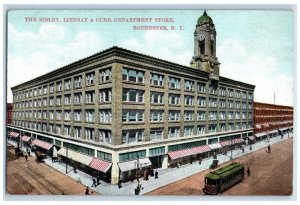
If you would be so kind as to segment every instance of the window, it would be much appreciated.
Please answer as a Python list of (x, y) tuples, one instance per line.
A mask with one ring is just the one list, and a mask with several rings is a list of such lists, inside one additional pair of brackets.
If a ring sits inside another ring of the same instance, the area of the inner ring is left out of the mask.
[(142, 83), (144, 83), (144, 72), (131, 69), (123, 68), (122, 72), (123, 76), (123, 80), (131, 82)]
[(247, 129), (247, 124), (246, 123), (242, 123), (242, 129)]
[(242, 109), (247, 109), (247, 104), (244, 102), (242, 102)]
[(225, 132), (226, 130), (226, 125), (224, 124), (220, 124), (220, 132)]
[(42, 113), (43, 117), (43, 119), (47, 119), (47, 111), (43, 111)]
[(154, 128), (150, 129), (150, 138), (151, 142), (153, 140), (161, 140), (163, 137), (163, 128)]
[(50, 93), (54, 93), (54, 84), (50, 84), (49, 87), (49, 91)]
[(180, 127), (169, 127), (168, 132), (168, 138), (171, 139), (175, 139), (180, 137)]
[(137, 151), (126, 153), (119, 154), (120, 162), (125, 161), (133, 160), (138, 158), (142, 158), (146, 156), (146, 150), (140, 150), (138, 151)]
[(62, 82), (60, 81), (56, 83), (56, 91), (58, 92), (62, 91)]
[(47, 107), (47, 98), (43, 98), (43, 106), (46, 107)]
[(235, 101), (235, 108), (240, 109), (241, 107), (241, 102), (239, 101)]
[(197, 126), (197, 135), (204, 135), (205, 133), (205, 125), (201, 125)]
[(246, 112), (243, 112), (242, 115), (242, 119), (246, 119)]
[(56, 135), (57, 134), (61, 134), (61, 125), (56, 125), (55, 130)]
[(225, 120), (226, 118), (226, 113), (224, 112), (219, 112), (219, 119), (221, 120)]
[(198, 106), (203, 107), (207, 106), (206, 105), (206, 98), (204, 97), (198, 97), (197, 100)]
[(95, 122), (95, 111), (93, 110), (87, 110), (85, 111), (86, 115), (86, 122)]
[(252, 109), (252, 103), (249, 103), (248, 105), (248, 109)]
[[(38, 107), (41, 107), (42, 105), (42, 100), (40, 99), (38, 99)], [(24, 107), (23, 105), (22, 107)], [(23, 103), (22, 102), (22, 104), (23, 104)]]
[(220, 87), (220, 95), (222, 96), (226, 96), (226, 88), (224, 87)]
[(228, 100), (228, 108), (233, 108), (233, 106), (234, 104), (232, 100)]
[(180, 79), (178, 78), (173, 77), (169, 77), (169, 88), (178, 89), (180, 89)]
[(94, 103), (95, 101), (95, 91), (88, 91), (90, 92), (86, 92), (85, 95), (85, 103)]
[(74, 127), (74, 137), (76, 138), (80, 138), (81, 132), (81, 128), (79, 127)]
[(242, 99), (247, 99), (247, 93), (246, 92), (242, 92), (241, 97), (242, 95)]
[(240, 98), (241, 96), (241, 92), (237, 90), (235, 90), (235, 96), (236, 98)]
[(150, 121), (153, 122), (161, 122), (163, 121), (163, 117), (164, 111), (162, 110), (151, 110), (150, 113)]
[(87, 140), (92, 141), (94, 140), (94, 137), (95, 133), (93, 128), (85, 128), (85, 136)]
[(57, 96), (56, 99), (56, 105), (59, 106), (61, 105), (61, 100), (62, 102), (61, 98), (63, 98), (61, 96)]
[(64, 81), (64, 89), (66, 90), (70, 90), (71, 88), (71, 79), (68, 79)]
[(151, 94), (151, 103), (158, 104), (163, 104), (164, 102), (163, 103), (163, 98), (164, 94), (159, 92), (151, 92), (150, 96)]
[(46, 85), (44, 86), (43, 87), (43, 94), (46, 95), (48, 91), (48, 86)]
[(234, 127), (234, 124), (233, 123), (229, 123), (228, 126), (228, 131), (232, 131)]
[(197, 91), (201, 93), (205, 93), (206, 92), (206, 88), (205, 83), (197, 83)]
[(178, 94), (174, 94), (170, 93), (169, 96), (169, 104), (172, 105), (179, 105), (180, 103), (180, 95)]
[(71, 95), (65, 95), (64, 98), (65, 103), (64, 101), (65, 105), (70, 105), (71, 103)]
[(74, 121), (80, 122), (82, 120), (81, 117), (81, 110), (74, 110)]
[(217, 107), (217, 99), (215, 98), (209, 98), (209, 106), (212, 107)]
[(144, 102), (144, 92), (143, 90), (127, 89), (124, 88), (123, 91), (123, 102), (142, 102), (140, 103)]
[(164, 77), (161, 75), (153, 73), (151, 73), (150, 80), (150, 84), (152, 85), (159, 86), (163, 86)]
[(54, 106), (54, 97), (49, 97), (49, 106)]
[(248, 113), (248, 119), (252, 119), (253, 117), (252, 113)]
[[(42, 95), (42, 87), (39, 87), (38, 92), (39, 95)], [(24, 98), (24, 94), (22, 92), (22, 100)]]
[(209, 94), (216, 94), (217, 88), (218, 87), (214, 85), (210, 85), (209, 88)]
[(179, 121), (180, 119), (180, 111), (178, 110), (179, 111), (173, 110), (169, 110), (168, 120), (171, 121)]
[(38, 111), (38, 119), (42, 119), (42, 115), (41, 111)]
[(102, 109), (104, 110), (99, 110), (100, 122), (103, 123), (111, 123), (112, 121), (112, 116), (111, 109)]
[(240, 119), (240, 112), (236, 112), (235, 115), (235, 119)]
[(74, 96), (74, 103), (75, 105), (78, 104), (76, 105), (81, 104), (82, 100), (81, 101), (82, 97), (82, 93), (75, 93)]
[(193, 126), (185, 126), (184, 129), (184, 137), (189, 137), (193, 135)]
[(231, 119), (229, 120), (233, 119), (234, 113), (232, 112), (228, 112), (228, 119)]
[(219, 103), (220, 101), (220, 106), (221, 108), (225, 108), (226, 106), (226, 100), (224, 99), (220, 99)]
[(53, 124), (49, 124), (49, 132), (54, 133), (54, 125)]
[(144, 110), (123, 110), (122, 119), (123, 122), (143, 122), (144, 120)]
[(70, 126), (66, 125), (64, 127), (64, 135), (70, 136), (71, 134), (70, 130)]
[(185, 80), (185, 90), (190, 91), (194, 90), (193, 89), (193, 82), (188, 80)]
[(229, 97), (234, 97), (234, 90), (232, 89), (228, 89), (228, 93)]
[(251, 100), (253, 99), (253, 94), (252, 93), (248, 93), (248, 99)]
[(109, 130), (99, 129), (99, 141), (106, 144), (111, 144), (112, 142), (111, 130)]
[(89, 86), (94, 84), (95, 80), (95, 72), (90, 72), (92, 73), (87, 73), (86, 76), (86, 85)]
[(187, 121), (193, 121), (193, 119), (194, 111), (185, 111), (184, 114), (184, 120)]
[(64, 113), (64, 120), (69, 120), (67, 121), (71, 120), (71, 111), (69, 110), (65, 110)]
[(75, 77), (74, 78), (74, 83), (75, 81), (74, 86), (76, 88), (81, 88), (82, 86), (82, 76), (77, 76)]
[(185, 105), (187, 105), (192, 106), (193, 104), (194, 97), (192, 96), (184, 96)]
[(241, 127), (240, 123), (235, 123), (235, 125), (234, 129), (237, 130), (241, 129)]
[(210, 111), (209, 114), (209, 120), (217, 120), (217, 112), (215, 111)]
[(200, 121), (205, 121), (206, 119), (206, 112), (204, 111), (198, 111), (197, 114), (197, 120)]
[(122, 143), (125, 144), (135, 143), (140, 142), (144, 140), (144, 130), (142, 129), (135, 129), (131, 130), (124, 130), (122, 133)]
[(53, 120), (54, 118), (54, 111), (49, 111), (49, 116), (50, 120)]
[(216, 133), (217, 131), (217, 125), (209, 125), (209, 131), (208, 129), (209, 133)]
[(100, 83), (108, 81), (111, 81), (112, 79), (112, 73), (111, 68), (106, 68), (108, 69), (104, 69), (99, 71), (100, 77), (99, 81)]
[(112, 100), (112, 95), (111, 88), (109, 89), (103, 89), (99, 90), (99, 101), (102, 102), (111, 102)]

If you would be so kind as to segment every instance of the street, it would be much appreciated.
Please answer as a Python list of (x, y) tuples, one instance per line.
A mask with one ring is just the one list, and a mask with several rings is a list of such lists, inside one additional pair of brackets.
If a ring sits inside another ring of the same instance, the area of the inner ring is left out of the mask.
[[(14, 153), (14, 147), (8, 144), (7, 149), (7, 178), (6, 180), (7, 194), (14, 195), (63, 195), (61, 194), (70, 195), (84, 195), (86, 187), (83, 185), (43, 163), (37, 163), (33, 157), (29, 157), (27, 163), (24, 157), (16, 157)], [(99, 193), (93, 192), (94, 195)]]
[[(270, 154), (266, 152), (266, 148), (236, 159), (235, 161), (243, 163), (246, 169), (249, 165), (251, 171), (251, 175), (249, 178), (245, 173), (245, 179), (240, 183), (223, 192), (222, 195), (288, 195), (292, 194), (293, 168), (293, 138), (288, 139), (272, 145), (271, 148), (272, 153)], [(204, 177), (210, 170), (206, 170), (171, 184), (165, 186), (148, 193), (146, 195), (203, 195), (202, 189), (204, 186)], [(228, 164), (228, 162), (221, 165), (224, 166)]]

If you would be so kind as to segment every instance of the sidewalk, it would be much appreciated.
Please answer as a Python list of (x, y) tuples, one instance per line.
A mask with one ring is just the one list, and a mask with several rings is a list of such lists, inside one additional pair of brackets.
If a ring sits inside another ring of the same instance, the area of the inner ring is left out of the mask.
[[(193, 164), (187, 164), (183, 165), (178, 168), (158, 169), (158, 180), (153, 177), (149, 177), (149, 180), (147, 181), (140, 180), (140, 184), (142, 185), (142, 189), (139, 195), (142, 195), (149, 192), (164, 186), (195, 174), (208, 169), (211, 164), (213, 160), (213, 156), (202, 160), (201, 166), (196, 160)], [(72, 167), (68, 165), (68, 172), (66, 175), (79, 182), (93, 190), (103, 195), (134, 195), (134, 190), (137, 186), (137, 179), (133, 182), (122, 183), (122, 187), (120, 190), (117, 185), (114, 185), (101, 181), (100, 180), (101, 184), (96, 187), (91, 187), (92, 183), (92, 177), (89, 175), (77, 170), (77, 173), (75, 174)], [(256, 143), (252, 145), (252, 150), (249, 150), (249, 146), (245, 146), (245, 150), (243, 154), (240, 149), (232, 150), (232, 157), (235, 159), (242, 156), (256, 151), (260, 149), (266, 148), (269, 144), (271, 145), (280, 142), (280, 141), (288, 139), (288, 134), (286, 134), (283, 139), (279, 136), (270, 139), (270, 142), (262, 141)], [(62, 173), (66, 174), (66, 165), (62, 163), (52, 163), (52, 159), (46, 159), (44, 164), (46, 164)], [(220, 165), (221, 164), (229, 161), (231, 153), (230, 151), (225, 155), (218, 154), (217, 156)], [(16, 146), (16, 143), (12, 141), (7, 142), (15, 146)], [(290, 138), (294, 135), (290, 133)], [(25, 147), (21, 149), (26, 150)], [(33, 152), (31, 155), (34, 156)]]

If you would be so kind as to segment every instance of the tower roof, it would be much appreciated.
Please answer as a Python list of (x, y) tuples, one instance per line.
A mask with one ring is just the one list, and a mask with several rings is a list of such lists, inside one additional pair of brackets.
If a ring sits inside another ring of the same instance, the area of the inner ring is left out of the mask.
[(208, 21), (209, 23), (213, 23), (213, 21), (211, 17), (207, 15), (206, 10), (204, 10), (204, 12), (202, 16), (198, 18), (197, 24), (201, 24)]

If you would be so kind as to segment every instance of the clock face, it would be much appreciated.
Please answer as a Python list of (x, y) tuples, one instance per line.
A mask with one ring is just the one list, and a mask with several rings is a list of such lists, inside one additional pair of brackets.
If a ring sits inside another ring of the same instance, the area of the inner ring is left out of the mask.
[(212, 34), (211, 33), (210, 37), (213, 42), (214, 40), (214, 35)]
[(205, 39), (205, 37), (204, 33), (200, 33), (198, 36), (198, 39), (201, 41)]

